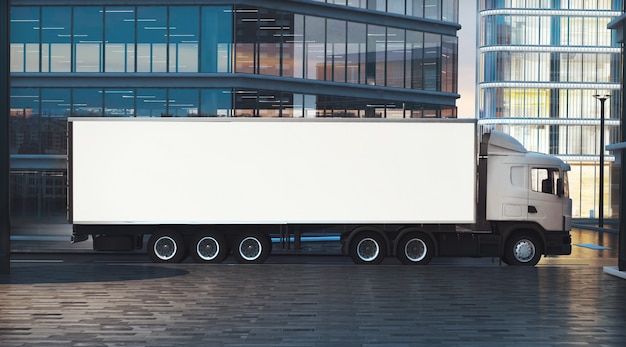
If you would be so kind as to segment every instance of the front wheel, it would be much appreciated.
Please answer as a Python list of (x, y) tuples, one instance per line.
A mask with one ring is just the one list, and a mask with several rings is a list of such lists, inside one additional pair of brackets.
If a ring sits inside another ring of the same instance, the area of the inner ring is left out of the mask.
[(434, 254), (434, 246), (430, 237), (424, 233), (415, 232), (404, 235), (398, 244), (397, 255), (398, 259), (405, 265), (425, 265), (430, 262)]
[(186, 256), (186, 249), (183, 238), (177, 232), (169, 230), (162, 230), (151, 235), (148, 242), (148, 253), (151, 260), (156, 263), (161, 262), (180, 263)]
[(510, 236), (505, 245), (503, 260), (506, 264), (514, 266), (535, 266), (540, 260), (542, 251), (541, 244), (537, 237), (528, 233), (521, 233)]
[(244, 264), (248, 263), (253, 264), (261, 264), (268, 258), (271, 252), (271, 239), (265, 234), (254, 232), (241, 234), (237, 239), (233, 248), (233, 254), (238, 263)]
[(360, 232), (351, 240), (349, 253), (354, 263), (359, 264), (381, 264), (386, 255), (386, 244), (384, 238), (379, 234), (372, 231)]

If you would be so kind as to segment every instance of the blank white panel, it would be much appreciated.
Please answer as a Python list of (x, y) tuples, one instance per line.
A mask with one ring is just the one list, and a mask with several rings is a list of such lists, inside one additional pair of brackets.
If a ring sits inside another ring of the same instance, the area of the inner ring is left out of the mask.
[(468, 223), (474, 222), (475, 204), (475, 126), (474, 122), (446, 121), (439, 122), (271, 119), (246, 120), (234, 119), (73, 119), (71, 163), (73, 223), (77, 224), (100, 223), (179, 223), (200, 224), (231, 223)]

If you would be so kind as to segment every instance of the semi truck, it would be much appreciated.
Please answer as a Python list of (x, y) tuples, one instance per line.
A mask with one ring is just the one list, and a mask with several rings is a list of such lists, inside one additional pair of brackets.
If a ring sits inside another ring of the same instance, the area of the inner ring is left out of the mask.
[(68, 218), (73, 228), (72, 242), (80, 242), (92, 238), (94, 250), (110, 251), (145, 249), (153, 262), (180, 262), (189, 256), (198, 263), (220, 263), (231, 254), (240, 263), (263, 263), (272, 252), (272, 237), (300, 238), (304, 234), (333, 230), (339, 237), (342, 252), (358, 264), (379, 264), (387, 257), (396, 257), (404, 264), (427, 264), (437, 256), (493, 257), (511, 265), (535, 266), (543, 255), (565, 255), (571, 253), (571, 201), (568, 195), (568, 165), (555, 156), (527, 151), (521, 143), (502, 132), (481, 130), (474, 119), (251, 118), (88, 118), (71, 117), (68, 121)]

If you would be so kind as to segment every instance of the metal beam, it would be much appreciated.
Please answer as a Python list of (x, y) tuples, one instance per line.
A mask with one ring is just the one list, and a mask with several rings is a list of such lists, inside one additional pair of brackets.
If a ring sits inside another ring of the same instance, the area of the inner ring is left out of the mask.
[(270, 76), (239, 73), (197, 73), (186, 75), (163, 73), (83, 73), (79, 74), (65, 73), (57, 73), (46, 75), (38, 73), (14, 73), (12, 77), (12, 88), (71, 88), (80, 86), (82, 88), (200, 88), (237, 88), (282, 91), (305, 94), (329, 95), (398, 102), (432, 104), (450, 106), (455, 106), (456, 100), (460, 95), (456, 93), (366, 85)]

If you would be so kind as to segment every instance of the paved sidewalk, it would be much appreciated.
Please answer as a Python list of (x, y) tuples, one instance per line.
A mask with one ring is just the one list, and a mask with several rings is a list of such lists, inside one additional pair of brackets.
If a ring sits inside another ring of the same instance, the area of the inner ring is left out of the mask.
[(283, 264), (246, 265), (148, 264), (39, 264), (19, 263), (13, 265), (11, 276), (0, 277), (0, 346), (415, 346), (626, 346), (626, 281), (604, 274), (599, 266), (542, 266), (534, 268), (461, 266), (437, 266), (417, 267), (389, 265), (378, 266)]

